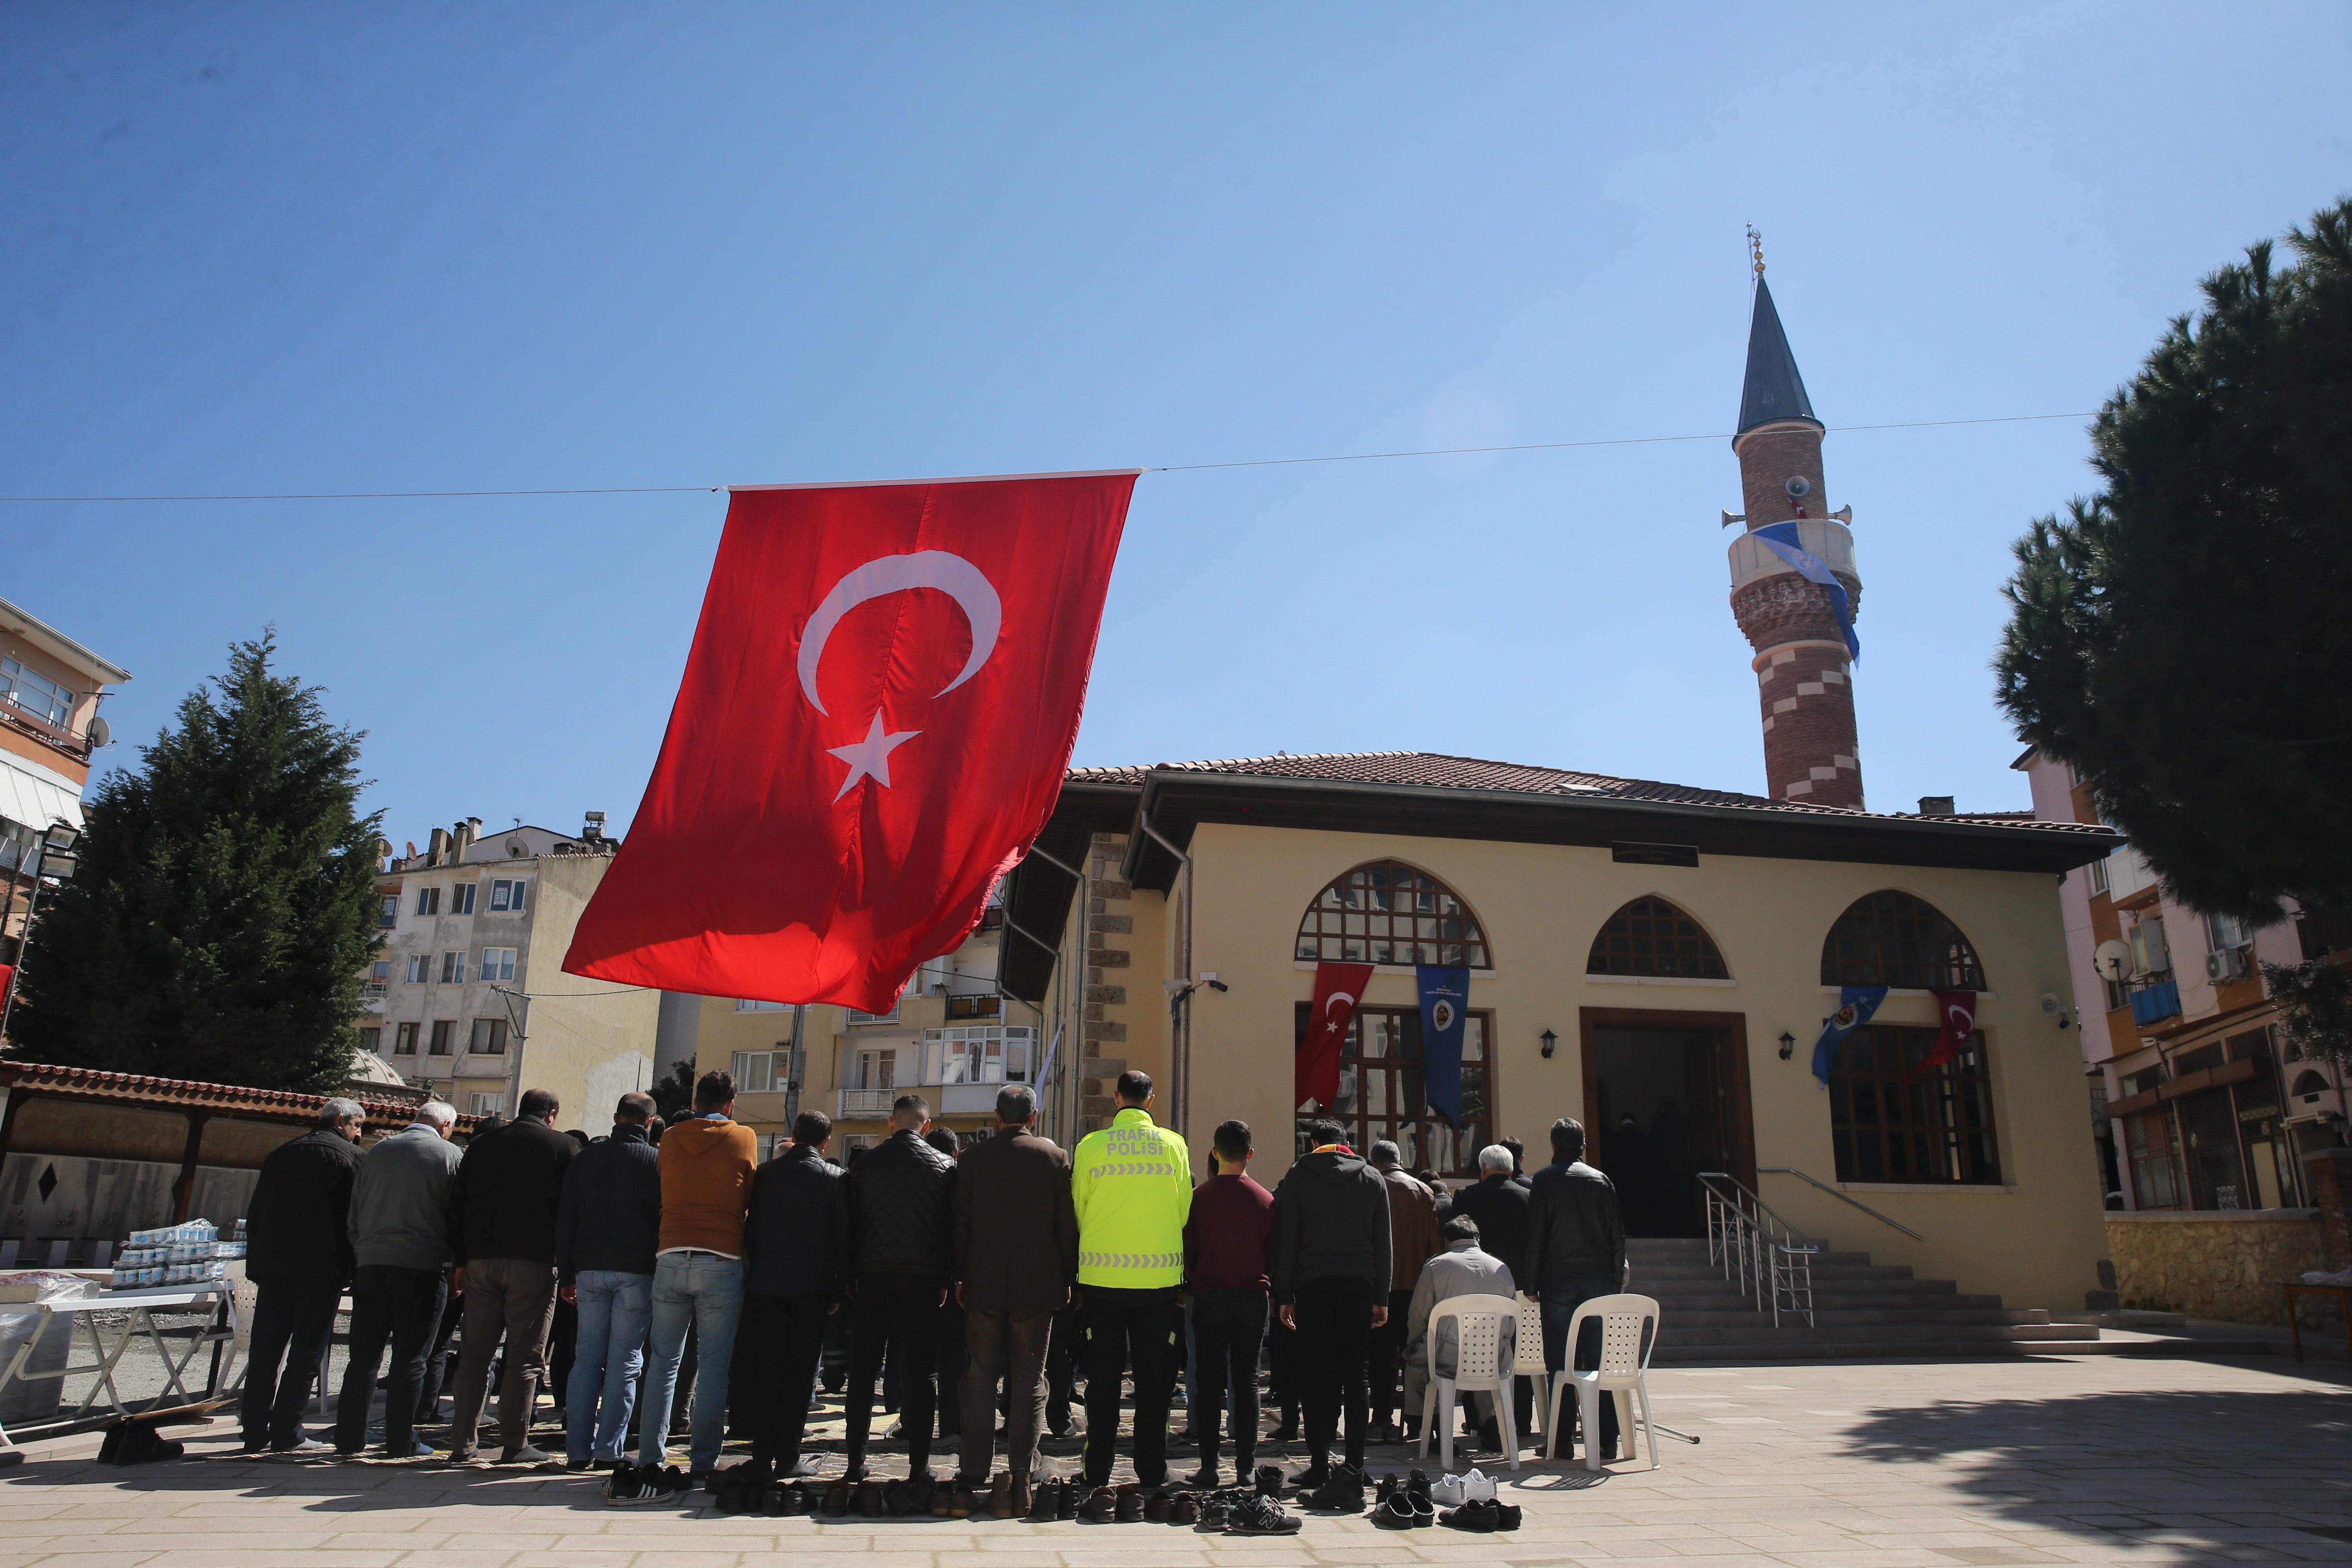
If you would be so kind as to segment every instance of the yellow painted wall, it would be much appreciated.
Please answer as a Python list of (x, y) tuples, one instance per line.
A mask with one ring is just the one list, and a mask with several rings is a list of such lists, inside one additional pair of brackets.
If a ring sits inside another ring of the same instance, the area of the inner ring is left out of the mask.
[[(563, 973), (561, 966), (582, 910), (611, 863), (609, 857), (546, 857), (539, 859), (534, 910), (524, 968), (531, 990), (520, 1083), (508, 1095), (510, 1114), (521, 1091), (541, 1087), (557, 1094), (560, 1107), (557, 1126), (599, 1132), (611, 1126), (613, 1108), (622, 1094), (651, 1085), (660, 993)], [(498, 1082), (458, 1079), (456, 1089), (502, 1088)]]
[[(1553, 1118), (1583, 1114), (1580, 1007), (1668, 1009), (1745, 1014), (1758, 1164), (1793, 1166), (1834, 1184), (1827, 1095), (1808, 1071), (1811, 1044), (1836, 997), (1819, 984), (1821, 945), (1832, 922), (1859, 896), (1885, 887), (1908, 891), (1945, 910), (1978, 948), (1990, 987), (1977, 1016), (1989, 1042), (2002, 1173), (2012, 1191), (1854, 1190), (1853, 1197), (1924, 1234), (1918, 1243), (1789, 1176), (1760, 1176), (1763, 1198), (1811, 1236), (2026, 1306), (2079, 1310), (2106, 1246), (2076, 1042), (2040, 1009), (2044, 991), (2068, 994), (2066, 956), (2054, 881), (2043, 875), (1706, 856), (1697, 869), (1613, 864), (1608, 849), (1204, 825), (1195, 832), (1194, 969), (1216, 971), (1232, 991), (1196, 993), (1190, 1137), (1198, 1166), (1216, 1122), (1237, 1114), (1256, 1128), (1261, 1179), (1275, 1182), (1289, 1163), (1294, 1004), (1311, 998), (1313, 973), (1292, 959), (1297, 922), (1318, 889), (1356, 864), (1392, 858), (1429, 871), (1465, 899), (1486, 930), (1496, 973), (1473, 981), (1471, 1005), (1494, 1012), (1491, 1054), (1496, 1136), (1516, 1135), (1541, 1160)], [(1729, 965), (1732, 984), (1610, 983), (1585, 975), (1586, 955), (1601, 923), (1626, 901), (1647, 893), (1669, 899), (1706, 927)], [(1168, 921), (1147, 945), (1139, 918), (1129, 985), (1138, 995), (1173, 972), (1174, 931)], [(1412, 975), (1378, 973), (1362, 999), (1367, 1005), (1414, 1005)], [(1895, 994), (1877, 1016), (1885, 1024), (1933, 1025), (1930, 998)], [(1538, 1038), (1547, 1027), (1560, 1037), (1556, 1058), (1542, 1059)], [(1799, 1040), (1793, 1059), (1779, 1060), (1777, 1038), (1785, 1030)]]

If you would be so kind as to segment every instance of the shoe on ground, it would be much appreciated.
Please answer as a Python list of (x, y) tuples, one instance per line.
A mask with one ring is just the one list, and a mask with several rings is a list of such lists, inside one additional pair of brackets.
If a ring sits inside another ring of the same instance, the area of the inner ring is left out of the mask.
[(1201, 1515), (1200, 1499), (1197, 1493), (1189, 1490), (1181, 1492), (1174, 1498), (1168, 1522), (1177, 1526), (1189, 1527), (1197, 1525)]
[(1391, 1473), (1381, 1477), (1376, 1484), (1373, 1500), (1375, 1504), (1385, 1504), (1391, 1495), (1402, 1489), (1402, 1484), (1398, 1477)]
[(1059, 1494), (1063, 1483), (1055, 1479), (1049, 1479), (1033, 1483), (1031, 1505), (1026, 1517), (1033, 1522), (1051, 1521), (1059, 1517)]
[(608, 1504), (620, 1507), (654, 1505), (670, 1502), (677, 1496), (677, 1489), (669, 1472), (657, 1466), (648, 1465), (614, 1470), (607, 1479), (602, 1489)]
[(1128, 1483), (1114, 1489), (1116, 1521), (1121, 1523), (1142, 1522), (1146, 1517), (1146, 1500), (1144, 1489), (1139, 1483)]
[(1462, 1495), (1465, 1501), (1495, 1502), (1497, 1499), (1496, 1482), (1480, 1469), (1475, 1468), (1462, 1478)]
[(1391, 1530), (1407, 1530), (1415, 1527), (1416, 1512), (1410, 1494), (1393, 1492), (1372, 1510), (1372, 1521), (1376, 1527)]
[(1497, 1503), (1496, 1529), (1505, 1531), (1517, 1531), (1522, 1522), (1522, 1509), (1517, 1505)]
[(1285, 1485), (1285, 1475), (1278, 1466), (1268, 1465), (1256, 1468), (1251, 1479), (1258, 1494), (1269, 1498), (1279, 1498)]
[(331, 1445), (306, 1436), (286, 1445), (271, 1444), (269, 1451), (276, 1456), (315, 1457), (323, 1456), (333, 1451)]
[[(412, 1459), (433, 1459), (439, 1453), (428, 1444), (420, 1439), (413, 1439), (408, 1454), (396, 1456), (386, 1451), (386, 1458), (403, 1458)], [(357, 1458), (355, 1454), (345, 1457)]]
[(1426, 1490), (1433, 1503), (1440, 1506), (1455, 1507), (1467, 1500), (1464, 1478), (1451, 1473), (1445, 1473), (1436, 1481), (1428, 1485)]
[(552, 1457), (526, 1441), (521, 1447), (504, 1450), (497, 1463), (503, 1465), (536, 1465), (549, 1462)]
[(1078, 1509), (1078, 1516), (1087, 1522), (1107, 1524), (1115, 1521), (1118, 1507), (1118, 1496), (1108, 1487), (1099, 1487), (1090, 1493)]
[(1085, 1489), (1078, 1483), (1068, 1480), (1057, 1482), (1056, 1507), (1056, 1519), (1065, 1522), (1077, 1518), (1081, 1505), (1085, 1500)]
[(1448, 1528), (1477, 1533), (1493, 1532), (1497, 1527), (1500, 1506), (1490, 1499), (1465, 1502), (1457, 1508), (1445, 1510), (1438, 1515), (1438, 1522)]
[(1301, 1500), (1305, 1505), (1321, 1510), (1360, 1514), (1365, 1509), (1365, 1493), (1361, 1472), (1343, 1468), (1335, 1470), (1323, 1485), (1315, 1489)]
[(453, 1467), (475, 1465), (480, 1461), (478, 1450), (472, 1448), (454, 1448), (446, 1455), (445, 1463)]
[(1244, 1536), (1264, 1536), (1294, 1534), (1301, 1531), (1302, 1521), (1284, 1509), (1271, 1498), (1261, 1495), (1238, 1500), (1230, 1509), (1225, 1533)]
[(859, 1483), (856, 1490), (856, 1510), (863, 1518), (878, 1518), (884, 1516), (886, 1506), (881, 1484), (874, 1479), (868, 1478)]
[(1371, 1427), (1367, 1434), (1367, 1442), (1373, 1444), (1386, 1446), (1400, 1444), (1404, 1441), (1403, 1435), (1394, 1424), (1383, 1422)]
[(987, 1510), (991, 1517), (1001, 1520), (1013, 1518), (1016, 1510), (1013, 1479), (1009, 1471), (997, 1474), (991, 1485), (986, 1502)]

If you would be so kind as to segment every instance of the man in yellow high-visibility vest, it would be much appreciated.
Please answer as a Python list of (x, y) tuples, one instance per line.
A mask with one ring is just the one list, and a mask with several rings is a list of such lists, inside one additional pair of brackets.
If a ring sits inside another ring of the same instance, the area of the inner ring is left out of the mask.
[(1187, 1146), (1181, 1135), (1154, 1124), (1149, 1110), (1155, 1098), (1150, 1076), (1130, 1068), (1116, 1080), (1118, 1109), (1111, 1125), (1081, 1140), (1073, 1157), (1072, 1195), (1079, 1230), (1077, 1285), (1090, 1346), (1083, 1479), (1094, 1488), (1108, 1484), (1114, 1461), (1123, 1375), (1131, 1363), (1135, 1385), (1134, 1465), (1138, 1482), (1150, 1488), (1165, 1481), (1167, 1426), (1175, 1368), (1173, 1341), (1181, 1327), (1184, 1226), (1190, 1213), (1192, 1191)]

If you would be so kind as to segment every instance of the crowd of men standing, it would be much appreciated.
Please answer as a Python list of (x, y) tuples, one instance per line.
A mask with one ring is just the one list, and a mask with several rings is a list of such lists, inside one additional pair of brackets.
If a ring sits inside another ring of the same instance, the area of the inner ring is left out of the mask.
[[(1566, 1365), (1565, 1330), (1577, 1305), (1622, 1288), (1625, 1233), (1609, 1179), (1582, 1161), (1583, 1129), (1565, 1118), (1551, 1128), (1552, 1164), (1526, 1175), (1514, 1144), (1480, 1151), (1480, 1181), (1449, 1194), (1404, 1172), (1393, 1143), (1352, 1150), (1338, 1122), (1311, 1123), (1309, 1149), (1271, 1193), (1250, 1177), (1252, 1130), (1236, 1120), (1214, 1130), (1210, 1173), (1196, 1184), (1184, 1139), (1153, 1121), (1151, 1079), (1133, 1070), (1118, 1079), (1115, 1117), (1069, 1152), (1034, 1133), (1035, 1093), (1017, 1083), (998, 1093), (995, 1134), (961, 1148), (916, 1094), (897, 1099), (890, 1134), (842, 1166), (826, 1158), (832, 1121), (812, 1110), (765, 1163), (751, 1130), (735, 1121), (730, 1075), (705, 1073), (688, 1115), (663, 1127), (648, 1096), (623, 1095), (606, 1136), (558, 1132), (553, 1095), (526, 1092), (515, 1118), (454, 1145), (455, 1111), (436, 1101), (362, 1155), (359, 1105), (330, 1100), (315, 1129), (266, 1162), (248, 1214), (248, 1276), (260, 1287), (242, 1416), (247, 1450), (327, 1454), (299, 1419), (346, 1283), (352, 1292), (351, 1351), (331, 1447), (362, 1454), (384, 1350), (391, 1350), (380, 1452), (394, 1458), (436, 1457), (415, 1430), (437, 1410), (439, 1358), (461, 1323), (448, 1460), (473, 1462), (496, 1357), (498, 1463), (549, 1463), (530, 1436), (559, 1300), (577, 1313), (564, 1404), (566, 1466), (614, 1471), (607, 1494), (629, 1501), (715, 1482), (732, 1405), (761, 1481), (807, 1474), (806, 1421), (829, 1331), (846, 1314), (846, 1479), (866, 1480), (877, 1382), (894, 1392), (912, 1479), (929, 1478), (935, 1432), (960, 1442), (954, 1485), (988, 1488), (1002, 1411), (1005, 1464), (994, 1493), (999, 1508), (1027, 1511), (1041, 1434), (1065, 1431), (1076, 1373), (1086, 1377), (1083, 1480), (1108, 1484), (1130, 1382), (1132, 1468), (1145, 1488), (1167, 1481), (1169, 1412), (1181, 1382), (1200, 1462), (1187, 1485), (1250, 1479), (1261, 1444), (1260, 1352), (1270, 1352), (1282, 1442), (1306, 1441), (1301, 1489), (1361, 1484), (1367, 1443), (1412, 1438), (1428, 1376), (1452, 1373), (1452, 1342), (1428, 1342), (1433, 1310), (1451, 1296), (1527, 1292), (1539, 1300), (1547, 1365)], [(692, 1384), (686, 1471), (665, 1466), (680, 1382)], [(1475, 1434), (1491, 1448), (1501, 1441), (1491, 1407)]]

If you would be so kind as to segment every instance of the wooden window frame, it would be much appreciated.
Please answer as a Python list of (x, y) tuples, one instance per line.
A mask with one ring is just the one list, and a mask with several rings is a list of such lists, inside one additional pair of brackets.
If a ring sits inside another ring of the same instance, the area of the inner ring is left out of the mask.
[[(1402, 1036), (1407, 1025), (1416, 1048), (1420, 1026), (1419, 1007), (1373, 1006), (1357, 1008), (1342, 1045), (1341, 1075), (1354, 1069), (1359, 1089), (1352, 1110), (1294, 1114), (1294, 1138), (1304, 1140), (1309, 1122), (1328, 1118), (1348, 1127), (1349, 1144), (1360, 1154), (1368, 1154), (1370, 1143), (1383, 1138), (1394, 1138), (1405, 1152), (1405, 1168), (1419, 1169), (1428, 1157), (1433, 1126), (1457, 1140), (1454, 1165), (1443, 1169), (1431, 1166), (1439, 1176), (1477, 1179), (1476, 1152), (1496, 1141), (1496, 1078), (1495, 1014), (1491, 1008), (1470, 1008), (1465, 1017), (1478, 1022), (1480, 1056), (1470, 1058), (1466, 1035), (1464, 1070), (1465, 1125), (1456, 1133), (1430, 1113), (1420, 1086), (1419, 1056), (1400, 1054), (1366, 1058), (1361, 1053), (1366, 1019), (1395, 1020)], [(1367, 1060), (1393, 1081), (1386, 1099), (1393, 1109), (1375, 1119), (1361, 1088)], [(1294, 1049), (1303, 1040), (1313, 1003), (1295, 1004)], [(1475, 1068), (1480, 1098), (1474, 1111), (1469, 1109)], [(1418, 1129), (1409, 1146), (1402, 1132)]]
[[(1406, 862), (1384, 858), (1354, 865), (1318, 891), (1302, 915), (1293, 943), (1293, 959), (1303, 962), (1361, 962), (1392, 967), (1413, 967), (1426, 963), (1492, 970), (1492, 953), (1483, 925), (1467, 901), (1441, 879)], [(1399, 896), (1427, 901), (1429, 908), (1395, 908)], [(1398, 884), (1398, 872), (1424, 886)], [(1399, 933), (1396, 921), (1410, 921), (1412, 930)]]
[[(1983, 1030), (1976, 1031), (1956, 1057), (1905, 1084), (1904, 1073), (1930, 1051), (1940, 1032), (1934, 1026), (1871, 1024), (1850, 1032), (1836, 1048), (1828, 1086), (1834, 1172), (1840, 1182), (1914, 1186), (2000, 1186), (2005, 1184), (1989, 1046)], [(1969, 1120), (1965, 1110), (1972, 1088), (1981, 1110), (1981, 1121)], [(1878, 1169), (1869, 1169), (1865, 1140), (1878, 1138)], [(1870, 1089), (1865, 1115), (1859, 1089)], [(1884, 1114), (1891, 1107), (1900, 1118)]]
[[(1731, 976), (1718, 947), (1703, 925), (1674, 901), (1654, 893), (1629, 900), (1612, 914), (1597, 932), (1588, 956), (1586, 973), (1668, 979), (1729, 980)], [(1667, 930), (1652, 929), (1646, 922), (1664, 922)]]
[[(1984, 992), (1990, 989), (1979, 956), (1959, 926), (1931, 902), (1898, 889), (1878, 889), (1855, 900), (1840, 914), (1822, 942), (1820, 983), (1826, 986), (1880, 985), (1906, 990), (1959, 989)], [(1945, 952), (1940, 960), (1926, 960), (1916, 955), (1940, 943)], [(1871, 908), (1880, 900), (1898, 900), (1916, 908)], [(1921, 911), (1940, 922), (1940, 931), (1922, 920)], [(1886, 949), (1912, 955), (1888, 961)], [(1870, 930), (1862, 929), (1858, 916), (1872, 921)]]

